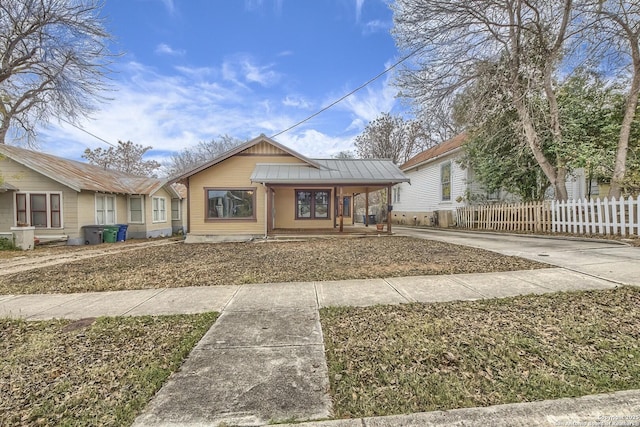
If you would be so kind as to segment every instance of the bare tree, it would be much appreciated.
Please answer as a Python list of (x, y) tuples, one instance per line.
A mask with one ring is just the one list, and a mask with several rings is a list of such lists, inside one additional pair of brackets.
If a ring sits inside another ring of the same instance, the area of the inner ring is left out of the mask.
[(577, 22), (572, 0), (553, 1), (539, 0), (398, 0), (394, 5), (394, 35), (399, 46), (408, 51), (416, 51), (413, 66), (405, 67), (398, 79), (401, 95), (412, 99), (425, 114), (451, 104), (457, 94), (473, 83), (484, 70), (482, 63), (499, 63), (502, 67), (495, 71), (494, 77), (508, 90), (529, 148), (538, 164), (554, 187), (558, 199), (567, 199), (566, 180), (567, 170), (566, 159), (558, 155), (551, 159), (544, 152), (539, 132), (533, 119), (533, 109), (537, 107), (529, 102), (531, 98), (537, 99), (543, 94), (547, 102), (547, 120), (545, 126), (551, 129), (555, 143), (562, 144), (562, 134), (555, 91), (555, 81), (561, 60), (567, 54), (567, 41), (578, 30), (572, 26)]
[(406, 162), (413, 155), (427, 147), (430, 140), (427, 136), (423, 127), (418, 121), (405, 121), (401, 116), (393, 116), (388, 113), (384, 113), (367, 125), (362, 134), (357, 136), (355, 142), (357, 154), (362, 158), (382, 158), (389, 159), (397, 164)]
[(604, 53), (601, 48), (592, 50), (600, 57), (608, 57), (611, 53), (622, 59), (623, 72), (631, 75), (629, 88), (627, 92), (624, 113), (619, 134), (609, 196), (619, 198), (625, 180), (629, 142), (633, 124), (636, 114), (640, 92), (640, 2), (620, 0), (597, 0), (590, 4), (590, 11), (596, 13), (600, 19), (592, 27), (592, 38), (596, 46), (605, 47)]
[(151, 176), (156, 177), (155, 171), (161, 167), (160, 163), (154, 160), (144, 160), (143, 157), (153, 147), (149, 146), (145, 147), (139, 144), (135, 144), (130, 141), (124, 142), (118, 141), (118, 147), (110, 147), (105, 150), (101, 148), (97, 148), (93, 150), (86, 149), (82, 157), (86, 159), (91, 164), (103, 167), (105, 169), (110, 169), (119, 171), (138, 176)]
[(243, 141), (228, 135), (224, 135), (215, 140), (215, 138), (207, 142), (200, 142), (195, 146), (186, 148), (172, 155), (169, 164), (165, 166), (167, 176), (176, 176), (193, 169), (217, 157), (227, 151), (241, 144)]
[(97, 0), (4, 0), (0, 2), (0, 143), (5, 143), (6, 136), (11, 130), (15, 138), (25, 138), (31, 143), (35, 137), (37, 124), (46, 122), (53, 116), (72, 121), (91, 112), (97, 100), (104, 100), (103, 94), (107, 86), (104, 82), (111, 56), (106, 45), (110, 37), (103, 27), (100, 12), (102, 4)]

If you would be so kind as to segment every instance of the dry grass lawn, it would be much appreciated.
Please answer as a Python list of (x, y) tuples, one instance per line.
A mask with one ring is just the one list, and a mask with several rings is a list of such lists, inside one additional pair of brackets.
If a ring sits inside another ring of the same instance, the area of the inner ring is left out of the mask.
[(81, 321), (59, 320), (28, 322), (22, 320), (0, 319), (0, 426), (46, 426), (69, 425), (97, 426), (102, 425), (129, 426), (173, 371), (177, 370), (193, 347), (210, 327), (218, 316), (214, 313), (207, 314), (152, 317), (121, 317), (86, 319)]
[(479, 249), (426, 240), (395, 236), (387, 237), (314, 239), (308, 241), (282, 242), (277, 241), (242, 243), (200, 244), (175, 244), (146, 248), (71, 262), (8, 275), (0, 275), (0, 294), (49, 293), (62, 293), (171, 287), (233, 285), (253, 283), (267, 283), (368, 278), (522, 270), (547, 267), (546, 265), (516, 257), (510, 257)]
[(331, 393), (336, 417), (364, 417), (533, 401), (585, 395), (640, 388), (640, 287), (623, 287), (609, 290), (563, 293), (479, 301), (356, 308), (327, 308), (320, 311), (329, 369)]

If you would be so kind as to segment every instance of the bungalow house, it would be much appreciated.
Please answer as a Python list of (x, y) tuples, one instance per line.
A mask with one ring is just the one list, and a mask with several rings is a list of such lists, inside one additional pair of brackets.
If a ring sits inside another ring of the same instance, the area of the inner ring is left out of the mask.
[(0, 233), (7, 234), (17, 226), (34, 226), (36, 238), (42, 241), (51, 240), (66, 240), (69, 245), (85, 244), (83, 225), (98, 225), (128, 224), (127, 238), (142, 238), (169, 235), (182, 228), (183, 199), (173, 186), (160, 179), (135, 176), (22, 148), (0, 144)]
[[(392, 190), (392, 200), (393, 206), (392, 221), (398, 224), (451, 226), (456, 208), (468, 205), (470, 195), (484, 203), (510, 203), (519, 201), (518, 197), (505, 191), (489, 193), (479, 183), (475, 181), (472, 168), (462, 168), (459, 162), (463, 155), (466, 134), (462, 133), (416, 155), (399, 167), (411, 179), (411, 185), (404, 183), (396, 185)], [(597, 186), (587, 183), (583, 169), (576, 169), (568, 176), (567, 185), (569, 198), (583, 198), (590, 194), (597, 194)]]
[[(340, 232), (354, 224), (353, 205), (354, 195), (391, 187), (401, 182), (408, 182), (408, 178), (390, 160), (366, 159), (310, 159), (265, 136), (261, 135), (174, 179), (186, 185), (188, 193), (187, 242), (230, 240), (269, 236), (282, 232)], [(387, 225), (387, 232), (391, 232), (390, 221)]]

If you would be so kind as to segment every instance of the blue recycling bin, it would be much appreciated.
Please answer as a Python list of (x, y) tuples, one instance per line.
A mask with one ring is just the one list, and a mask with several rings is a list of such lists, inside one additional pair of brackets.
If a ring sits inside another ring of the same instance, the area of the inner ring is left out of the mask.
[(126, 234), (128, 226), (128, 224), (118, 224), (118, 229), (116, 241), (125, 241), (126, 239)]
[(368, 225), (372, 225), (376, 224), (376, 215), (374, 214), (370, 214), (372, 215), (368, 215), (368, 224), (367, 221), (367, 216), (365, 215), (363, 215), (363, 223)]

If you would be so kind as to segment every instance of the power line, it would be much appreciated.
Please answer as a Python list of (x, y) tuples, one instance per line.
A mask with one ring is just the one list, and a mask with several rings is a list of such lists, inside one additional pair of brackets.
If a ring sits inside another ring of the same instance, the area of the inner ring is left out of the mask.
[(57, 118), (62, 121), (91, 136), (115, 148), (117, 148), (117, 146), (110, 142), (92, 133), (73, 123), (61, 117)]
[[(416, 54), (425, 47), (423, 46), (414, 50), (375, 76), (364, 83), (318, 111), (302, 120), (287, 128), (271, 136), (272, 139), (295, 128), (326, 111), (367, 86), (376, 80), (392, 70), (405, 61)], [(117, 149), (117, 146), (103, 138), (100, 137), (65, 119), (58, 117), (58, 119), (93, 137)]]
[(295, 128), (308, 121), (334, 106), (370, 84), (402, 63), (417, 53), (425, 47), (423, 46), (416, 49), (393, 64), (380, 73), (361, 85), (340, 98), (304, 119), (285, 129), (271, 136), (272, 139)]

